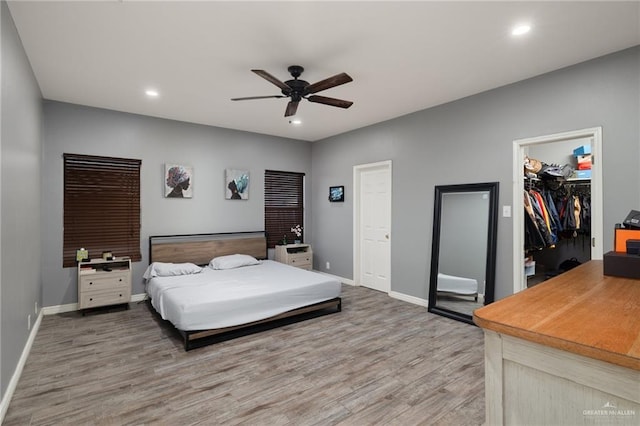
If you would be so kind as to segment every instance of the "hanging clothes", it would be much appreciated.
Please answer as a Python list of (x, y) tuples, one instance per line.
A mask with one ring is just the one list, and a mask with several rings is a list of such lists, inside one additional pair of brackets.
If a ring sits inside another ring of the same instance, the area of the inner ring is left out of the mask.
[(525, 235), (525, 250), (542, 250), (546, 245), (544, 237), (539, 229), (536, 217), (531, 201), (531, 199), (527, 191), (524, 191), (524, 213)]
[[(530, 215), (532, 221), (535, 225), (543, 241), (543, 247), (553, 246), (555, 244), (553, 235), (552, 234), (549, 219), (548, 220), (549, 215), (545, 205), (544, 201), (538, 192), (532, 190), (528, 191), (525, 191), (525, 208), (527, 209), (527, 213), (532, 212)], [(530, 237), (535, 240), (537, 236), (535, 235)], [(537, 247), (529, 247), (533, 249)]]
[(525, 250), (538, 250), (544, 248), (553, 248), (562, 239), (575, 238), (580, 234), (584, 235), (590, 233), (591, 215), (589, 188), (585, 190), (577, 190), (571, 185), (567, 185), (570, 189), (562, 188), (553, 190), (546, 187), (541, 190), (533, 188), (524, 191), (525, 223)]
[(563, 230), (562, 225), (559, 214), (556, 207), (556, 203), (553, 198), (552, 191), (544, 190), (542, 194), (544, 200), (546, 204), (551, 217), (552, 223), (552, 228), (558, 237)]

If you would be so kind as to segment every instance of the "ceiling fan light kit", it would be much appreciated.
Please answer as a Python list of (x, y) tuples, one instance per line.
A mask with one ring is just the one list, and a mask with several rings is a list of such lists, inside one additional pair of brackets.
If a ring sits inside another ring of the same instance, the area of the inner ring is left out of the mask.
[(252, 96), (253, 97), (232, 98), (233, 101), (275, 98), (291, 98), (286, 108), (284, 116), (289, 117), (296, 114), (299, 103), (302, 99), (306, 99), (311, 102), (342, 108), (349, 108), (354, 102), (323, 96), (313, 95), (316, 93), (325, 90), (353, 81), (351, 77), (344, 72), (312, 84), (304, 80), (299, 79), (304, 70), (303, 66), (293, 65), (288, 67), (289, 72), (293, 78), (284, 82), (263, 70), (254, 69), (253, 72), (281, 89), (282, 95)]

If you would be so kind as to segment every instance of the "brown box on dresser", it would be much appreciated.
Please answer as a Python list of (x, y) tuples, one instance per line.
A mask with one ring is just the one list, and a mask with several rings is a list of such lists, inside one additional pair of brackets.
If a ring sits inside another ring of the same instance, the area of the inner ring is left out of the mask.
[(629, 278), (640, 279), (640, 256), (624, 253), (611, 251), (604, 254), (603, 261), (603, 265), (604, 275)]

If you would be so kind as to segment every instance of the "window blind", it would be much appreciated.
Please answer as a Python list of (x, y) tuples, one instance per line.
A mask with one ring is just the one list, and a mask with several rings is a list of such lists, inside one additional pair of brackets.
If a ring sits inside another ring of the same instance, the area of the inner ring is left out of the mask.
[(297, 237), (291, 232), (291, 228), (298, 224), (303, 226), (304, 212), (304, 200), (303, 187), (304, 173), (265, 170), (265, 229), (267, 233), (267, 243), (269, 248), (272, 248), (286, 236), (288, 242), (293, 242)]
[(70, 154), (64, 154), (64, 224), (63, 267), (71, 267), (76, 265), (76, 250), (80, 248), (88, 249), (90, 258), (100, 257), (103, 251), (110, 251), (115, 256), (129, 256), (134, 261), (141, 261), (140, 242), (140, 174), (141, 160)]

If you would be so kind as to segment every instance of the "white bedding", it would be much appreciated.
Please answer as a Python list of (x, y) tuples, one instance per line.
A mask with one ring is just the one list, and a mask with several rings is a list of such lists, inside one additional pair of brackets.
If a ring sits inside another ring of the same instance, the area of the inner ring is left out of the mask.
[(163, 319), (170, 321), (177, 329), (189, 331), (221, 328), (244, 324), (263, 319), (301, 307), (339, 297), (342, 283), (325, 275), (296, 268), (274, 261), (264, 260), (260, 264), (225, 270), (216, 270), (206, 266), (201, 273), (189, 275), (151, 278), (147, 283), (146, 290), (153, 306)]
[(447, 292), (468, 295), (474, 295), (478, 293), (478, 285), (476, 280), (474, 279), (467, 278), (438, 273), (437, 290), (441, 292)]

